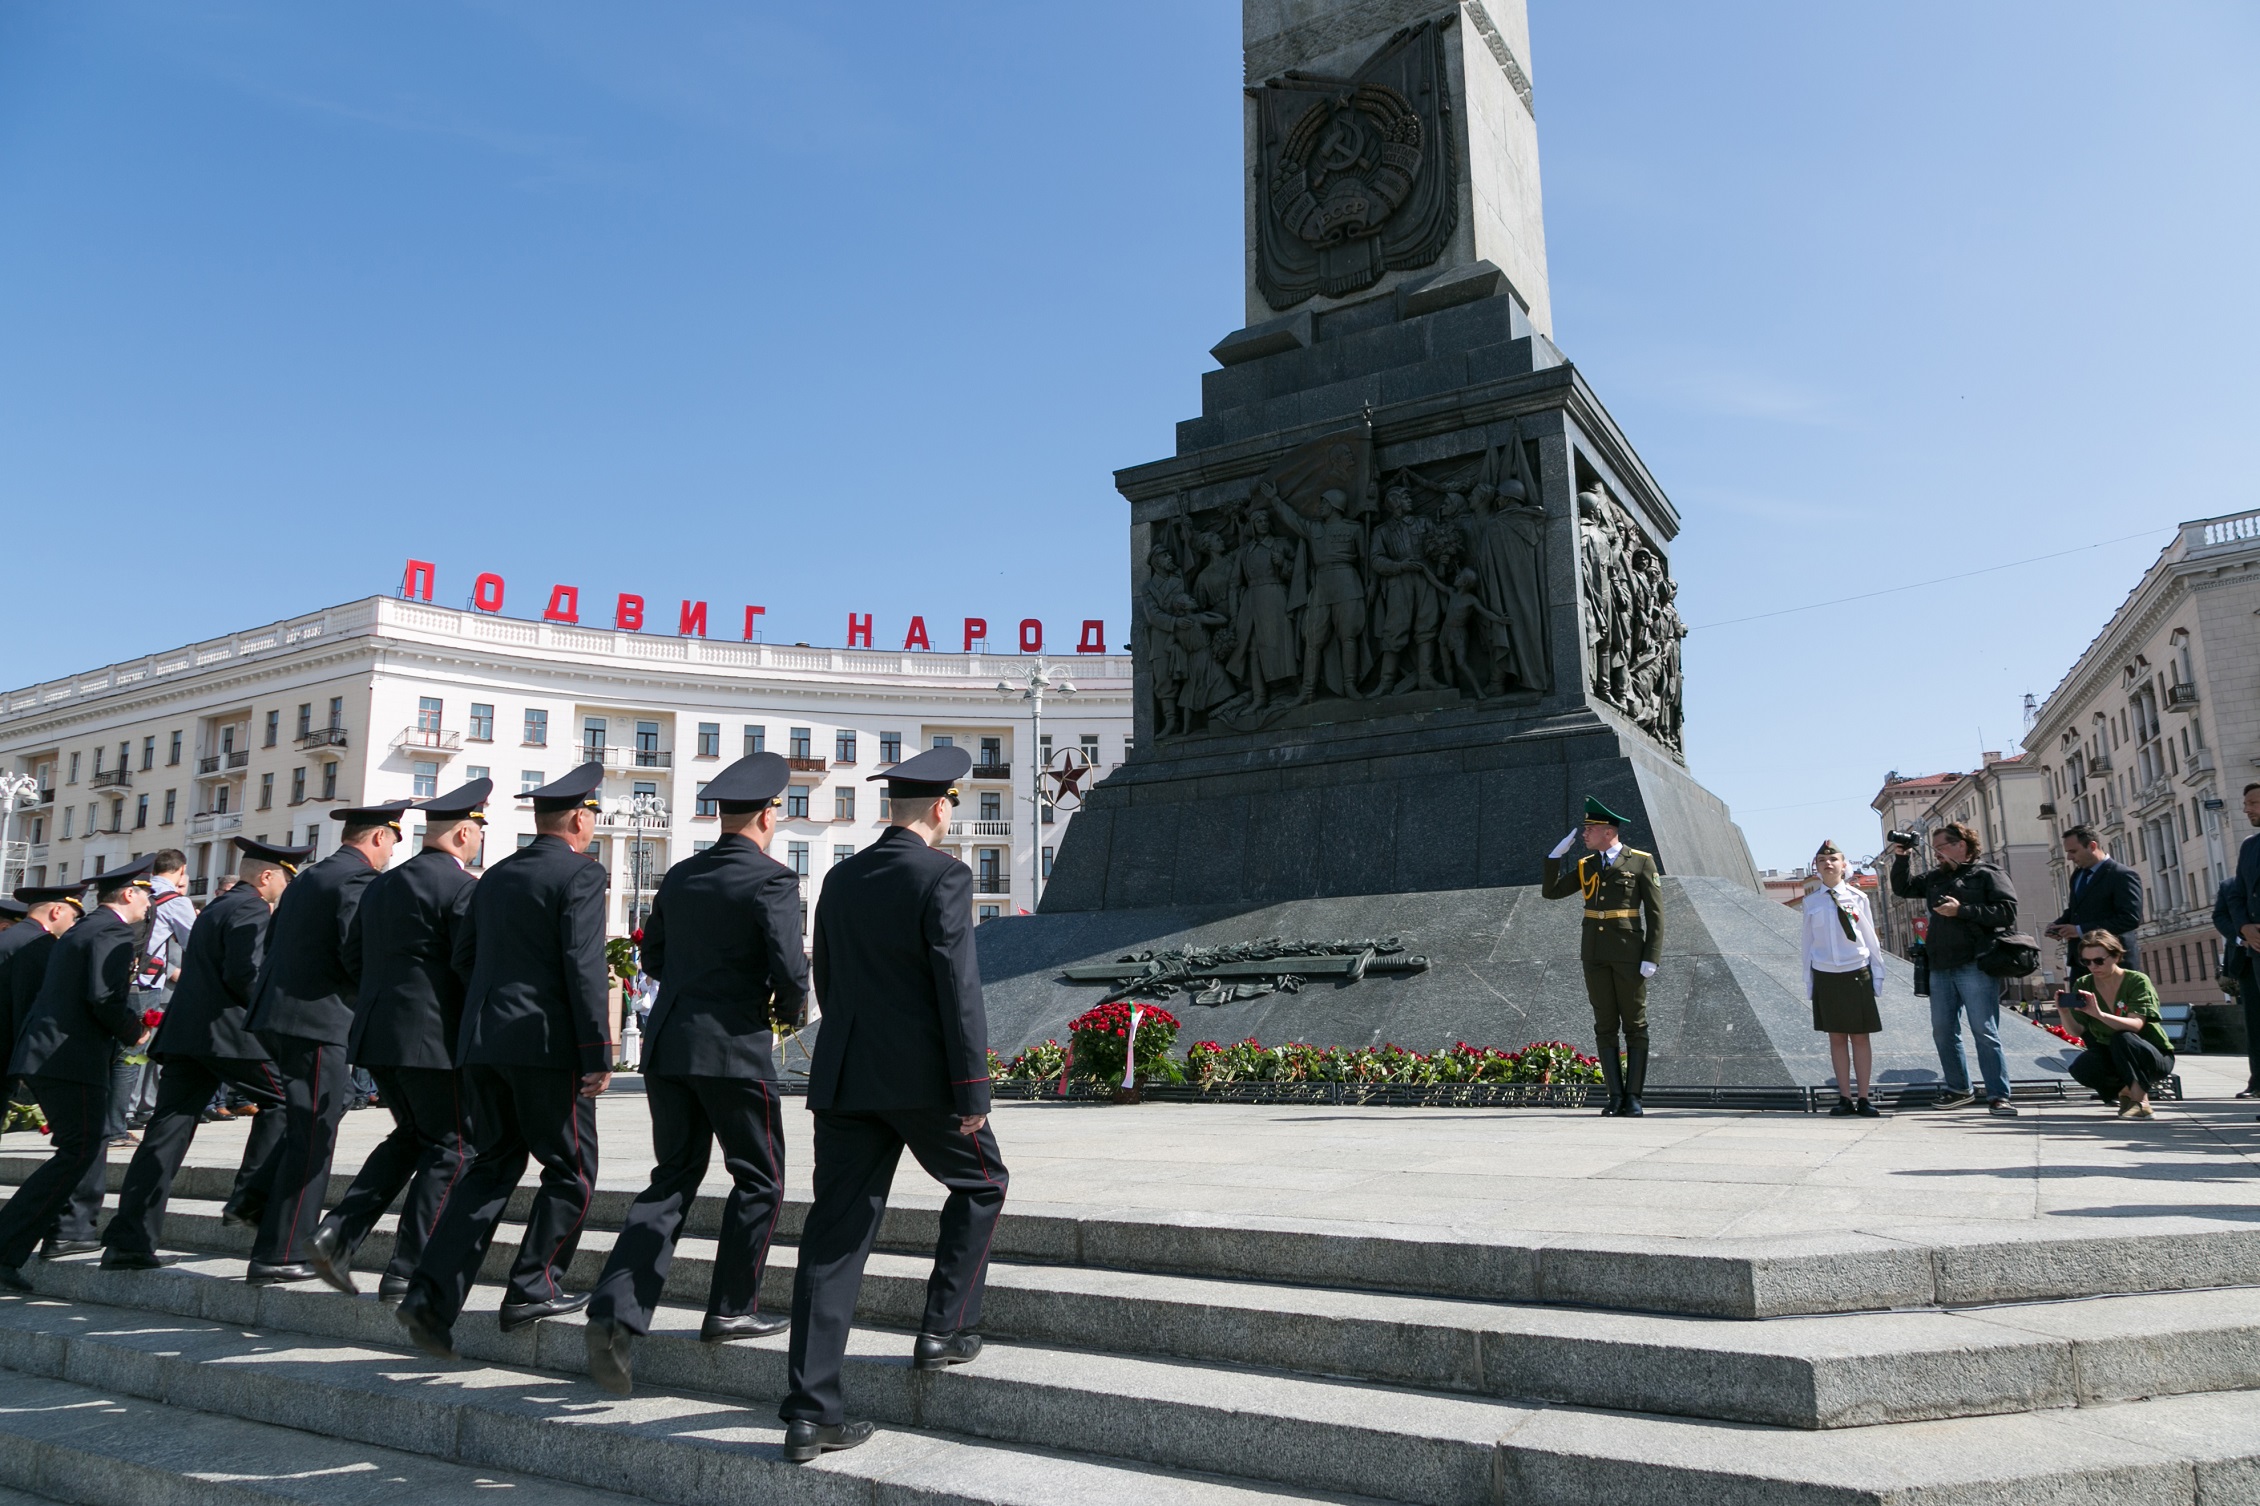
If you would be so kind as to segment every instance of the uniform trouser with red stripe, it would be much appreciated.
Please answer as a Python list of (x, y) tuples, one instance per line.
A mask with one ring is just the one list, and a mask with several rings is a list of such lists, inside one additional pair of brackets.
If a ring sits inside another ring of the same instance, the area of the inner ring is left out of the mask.
[(708, 1168), (712, 1143), (719, 1140), (733, 1186), (724, 1204), (707, 1312), (732, 1318), (757, 1311), (760, 1283), (783, 1193), (783, 1122), (776, 1084), (761, 1079), (646, 1075), (645, 1081), (656, 1163), (650, 1184), (632, 1203), (589, 1306), (590, 1318), (614, 1321), (636, 1335), (647, 1334), (688, 1209)]
[(94, 1085), (31, 1074), (22, 1080), (46, 1117), (52, 1145), (51, 1155), (27, 1177), (0, 1211), (0, 1266), (12, 1269), (22, 1266), (40, 1240), (56, 1232), (74, 1200), (91, 1181), (98, 1207), (104, 1173), (106, 1142), (102, 1133), (109, 1096), (108, 1079)]
[(543, 1170), (527, 1214), (525, 1234), (509, 1276), (505, 1303), (546, 1302), (564, 1294), (563, 1278), (576, 1250), (598, 1173), (596, 1100), (579, 1095), (580, 1072), (570, 1068), (471, 1065), (461, 1069), (465, 1138), (472, 1151), (446, 1200), (412, 1278), (436, 1320), (451, 1325), (460, 1312), (530, 1156)]
[(349, 1257), (395, 1200), (405, 1191), (391, 1258), (384, 1274), (404, 1279), (413, 1274), (425, 1244), (463, 1162), (459, 1076), (453, 1069), (376, 1066), (369, 1068), (395, 1128), (368, 1154), (348, 1191), (328, 1215), (327, 1222), (337, 1226)]
[(260, 1219), (286, 1127), (280, 1077), (266, 1061), (168, 1056), (161, 1076), (157, 1105), (129, 1165), (118, 1199), (118, 1211), (102, 1234), (106, 1247), (134, 1253), (153, 1254), (160, 1239), (171, 1187), (200, 1124), (202, 1111), (223, 1084), (258, 1106), (226, 1209), (250, 1219)]
[(789, 1355), (789, 1392), (779, 1416), (835, 1425), (843, 1420), (840, 1375), (863, 1270), (875, 1240), (900, 1153), (906, 1146), (924, 1170), (949, 1190), (941, 1216), (922, 1332), (943, 1336), (978, 1325), (990, 1247), (1009, 1179), (990, 1126), (965, 1136), (952, 1109), (915, 1109), (859, 1112), (819, 1110), (813, 1116), (814, 1199), (799, 1242)]
[(284, 1139), (277, 1158), (265, 1211), (249, 1258), (256, 1264), (302, 1264), (308, 1257), (308, 1242), (320, 1221), (335, 1148), (337, 1130), (352, 1090), (344, 1045), (266, 1031), (259, 1036), (272, 1055), (284, 1086)]

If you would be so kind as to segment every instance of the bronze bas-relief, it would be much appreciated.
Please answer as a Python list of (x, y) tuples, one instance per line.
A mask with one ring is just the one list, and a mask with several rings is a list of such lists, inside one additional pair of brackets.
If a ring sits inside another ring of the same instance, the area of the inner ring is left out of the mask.
[(1619, 708), (1656, 741), (1677, 753), (1682, 751), (1681, 642), (1688, 632), (1675, 606), (1676, 590), (1660, 552), (1649, 545), (1626, 510), (1597, 485), (1578, 494), (1579, 538), (1585, 641), (1593, 695)]

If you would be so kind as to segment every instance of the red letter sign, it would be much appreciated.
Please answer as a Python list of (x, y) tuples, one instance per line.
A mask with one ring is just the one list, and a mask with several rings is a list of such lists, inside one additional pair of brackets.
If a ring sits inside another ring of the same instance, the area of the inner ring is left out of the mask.
[(501, 610), (504, 598), (504, 581), (498, 574), (482, 573), (475, 579), (473, 603), (478, 610), (495, 614)]
[(1103, 620), (1091, 619), (1083, 621), (1080, 639), (1076, 648), (1079, 654), (1103, 654), (1107, 652), (1104, 641)]
[(633, 631), (640, 630), (644, 624), (645, 600), (639, 595), (623, 593), (616, 598), (615, 627), (621, 630)]
[(910, 623), (904, 646), (905, 652), (914, 649), (930, 651), (931, 647), (926, 626), (922, 616), (914, 615)]
[(985, 642), (988, 625), (984, 619), (969, 617), (963, 620), (964, 633), (963, 637), (964, 651), (970, 653), (974, 651), (974, 647), (977, 642)]
[(756, 628), (756, 618), (765, 614), (765, 608), (757, 605), (748, 605), (745, 610), (744, 631), (744, 641), (753, 641)]
[(859, 646), (872, 647), (872, 615), (867, 613), (858, 618), (856, 614), (849, 612), (848, 617), (847, 647)]
[(577, 587), (564, 585), (554, 585), (544, 613), (544, 620), (573, 624), (578, 623)]
[(420, 591), (420, 599), (428, 602), (432, 600), (436, 572), (433, 563), (411, 559), (406, 564), (401, 594), (404, 598), (417, 599)]
[(680, 606), (678, 635), (706, 636), (707, 626), (707, 605), (705, 601), (694, 602), (684, 601)]
[(1039, 619), (1023, 619), (1019, 626), (1020, 651), (1025, 654), (1034, 654), (1041, 653), (1043, 649), (1043, 626)]

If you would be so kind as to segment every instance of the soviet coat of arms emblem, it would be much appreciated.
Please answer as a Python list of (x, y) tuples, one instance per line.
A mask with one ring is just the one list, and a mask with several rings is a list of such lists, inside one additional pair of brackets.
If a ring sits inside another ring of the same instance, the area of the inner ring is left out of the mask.
[(1388, 270), (1423, 267), (1437, 260), (1456, 227), (1457, 199), (1448, 102), (1436, 23), (1426, 21), (1397, 33), (1348, 79), (1293, 71), (1252, 90), (1260, 111), (1258, 281), (1270, 306), (1284, 310), (1315, 295), (1339, 297), (1375, 285)]

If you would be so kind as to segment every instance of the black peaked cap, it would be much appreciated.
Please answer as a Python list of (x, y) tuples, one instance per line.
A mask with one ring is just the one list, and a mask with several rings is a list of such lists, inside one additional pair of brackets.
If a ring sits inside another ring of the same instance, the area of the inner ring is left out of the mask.
[(931, 799), (956, 793), (955, 785), (968, 774), (973, 765), (972, 753), (960, 747), (947, 746), (930, 749), (869, 778), (867, 782), (886, 781), (891, 799)]
[(755, 812), (773, 803), (788, 783), (791, 772), (789, 764), (781, 755), (764, 751), (751, 754), (725, 767), (699, 791), (699, 797), (717, 803), (722, 813), (734, 815)]

